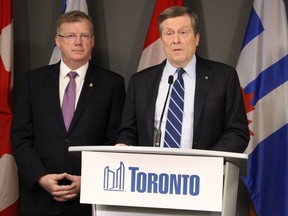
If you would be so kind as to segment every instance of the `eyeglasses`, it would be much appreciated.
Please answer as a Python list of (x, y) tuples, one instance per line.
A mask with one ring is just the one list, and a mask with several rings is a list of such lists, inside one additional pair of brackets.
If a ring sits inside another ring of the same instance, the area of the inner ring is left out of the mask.
[[(184, 31), (180, 31), (177, 33), (177, 37), (183, 38), (187, 38), (188, 36), (191, 32), (192, 31), (186, 31), (182, 30)], [(171, 31), (166, 31), (168, 32), (163, 32), (163, 36), (167, 38), (168, 39), (173, 39), (171, 38), (175, 37), (176, 33)]]
[(82, 34), (78, 36), (73, 34), (65, 36), (63, 35), (58, 34), (59, 37), (64, 38), (70, 42), (76, 42), (74, 41), (78, 38), (76, 37), (81, 37), (79, 38), (83, 41), (87, 41), (91, 39), (93, 35), (87, 34)]

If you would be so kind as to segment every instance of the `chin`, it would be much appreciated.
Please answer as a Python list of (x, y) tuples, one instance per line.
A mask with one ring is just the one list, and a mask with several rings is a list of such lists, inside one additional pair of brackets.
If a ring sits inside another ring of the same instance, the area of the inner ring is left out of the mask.
[(181, 66), (185, 65), (185, 60), (179, 59), (173, 59), (173, 63), (179, 67), (183, 67)]
[(72, 59), (76, 61), (82, 61), (87, 58), (85, 57), (81, 55), (82, 56), (79, 55), (77, 56), (73, 56)]

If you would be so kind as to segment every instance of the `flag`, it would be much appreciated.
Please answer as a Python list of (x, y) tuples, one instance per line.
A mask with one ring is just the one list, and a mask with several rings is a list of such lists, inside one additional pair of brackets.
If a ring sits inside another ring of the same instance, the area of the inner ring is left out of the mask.
[(144, 45), (137, 71), (140, 71), (148, 67), (161, 63), (166, 57), (166, 56), (161, 46), (161, 42), (158, 27), (158, 17), (162, 11), (169, 7), (174, 6), (182, 6), (183, 4), (183, 0), (156, 0), (156, 1), (152, 17)]
[[(62, 3), (62, 12), (63, 14), (70, 11), (75, 10), (77, 10), (85, 12), (87, 15), (88, 13), (88, 9), (86, 0), (63, 0)], [(49, 64), (54, 64), (60, 61), (61, 57), (61, 53), (58, 47), (56, 46), (55, 46), (50, 59)]]
[(10, 104), (11, 99), (13, 60), (13, 53), (12, 8), (12, 0), (0, 0), (0, 216), (15, 216), (19, 215), (19, 207), (18, 172), (16, 163), (12, 153), (12, 148), (10, 140), (10, 130), (12, 118), (12, 112)]
[(258, 216), (288, 216), (288, 107), (288, 40), (287, 19), (285, 7), (283, 0), (254, 0), (242, 49), (236, 68), (238, 72), (243, 92), (251, 137), (250, 143), (245, 153), (249, 154), (248, 161), (248, 171), (247, 176), (243, 180), (248, 190), (256, 212)]

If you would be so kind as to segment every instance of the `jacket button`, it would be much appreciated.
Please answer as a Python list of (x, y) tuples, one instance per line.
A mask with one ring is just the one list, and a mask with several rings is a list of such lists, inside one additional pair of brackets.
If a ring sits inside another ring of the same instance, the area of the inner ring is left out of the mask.
[(68, 138), (66, 138), (65, 141), (65, 143), (70, 143), (70, 139)]

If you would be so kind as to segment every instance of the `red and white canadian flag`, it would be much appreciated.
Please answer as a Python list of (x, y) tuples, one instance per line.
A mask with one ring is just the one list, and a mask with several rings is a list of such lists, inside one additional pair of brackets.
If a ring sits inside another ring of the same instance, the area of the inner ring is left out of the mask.
[(150, 24), (144, 45), (144, 46), (138, 67), (138, 71), (140, 71), (148, 67), (161, 63), (166, 57), (164, 52), (161, 46), (160, 33), (159, 35), (158, 24), (158, 17), (162, 11), (168, 8), (168, 7), (177, 6), (182, 6), (183, 4), (183, 0), (157, 0), (155, 4), (155, 6)]
[(12, 15), (12, 0), (0, 0), (0, 216), (19, 216), (19, 201), (18, 180), (17, 167), (12, 153), (12, 149), (10, 141), (10, 130), (12, 117), (11, 104), (11, 92), (13, 84), (13, 78), (12, 74), (13, 70), (13, 38)]

